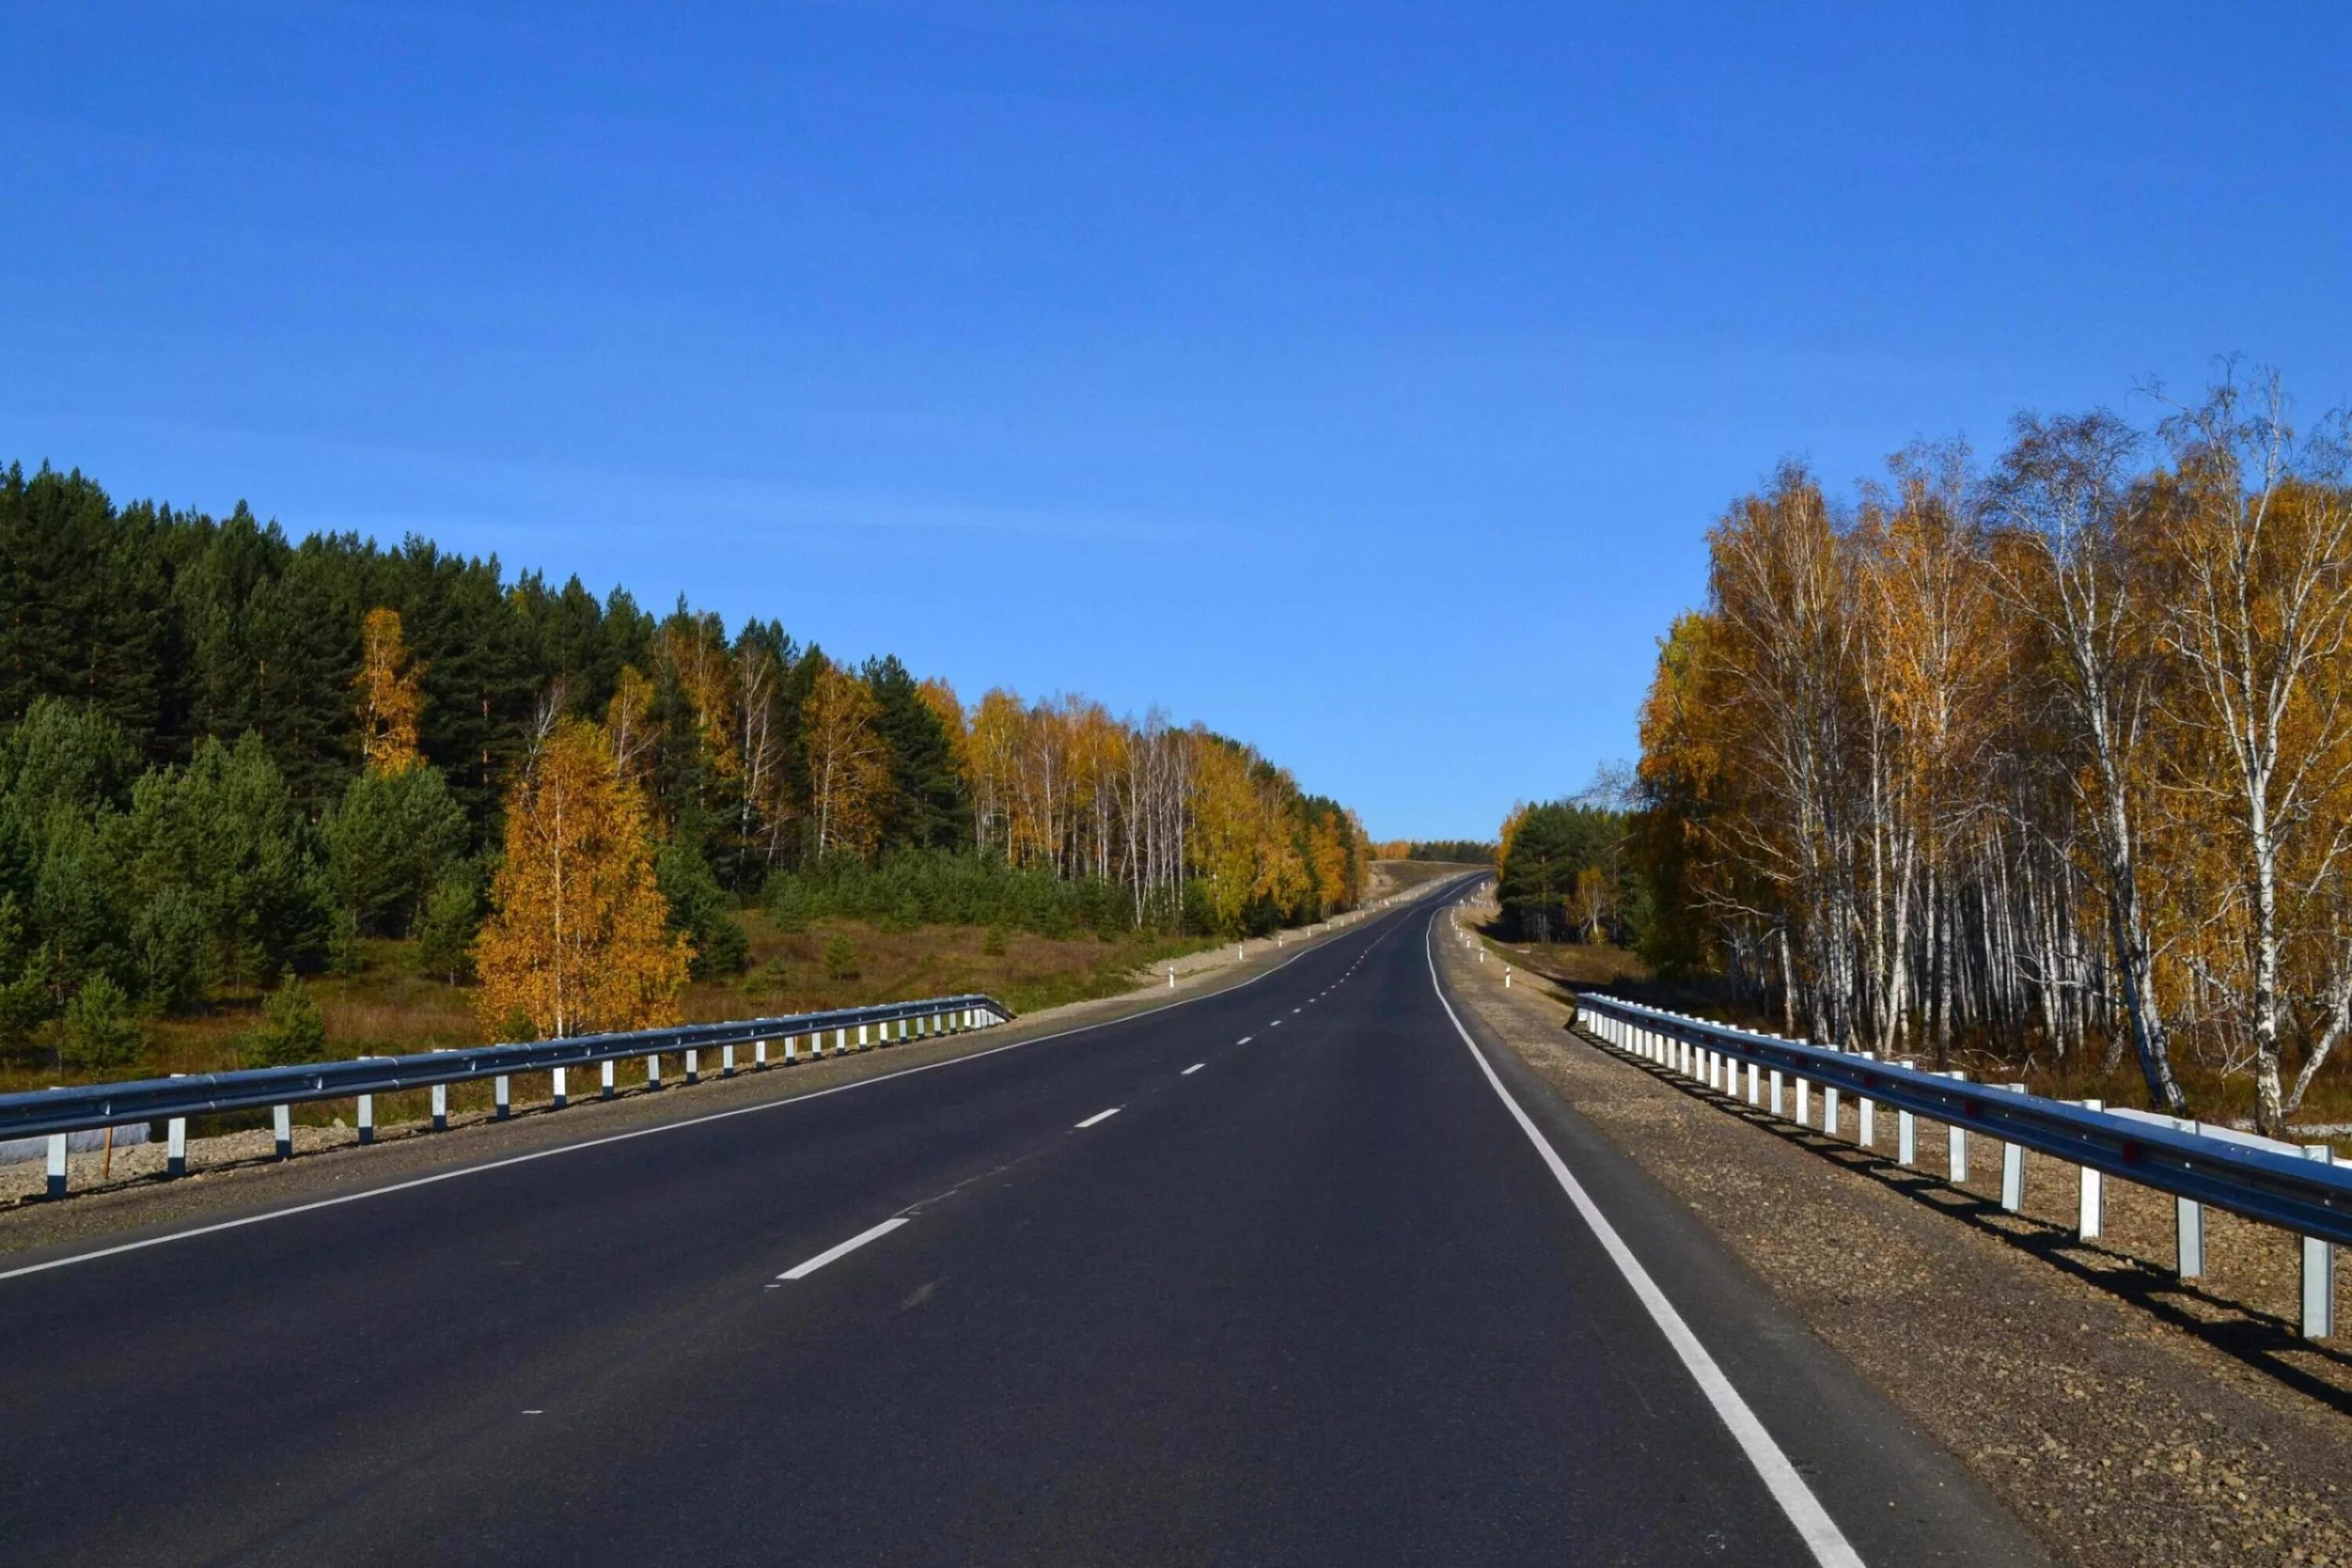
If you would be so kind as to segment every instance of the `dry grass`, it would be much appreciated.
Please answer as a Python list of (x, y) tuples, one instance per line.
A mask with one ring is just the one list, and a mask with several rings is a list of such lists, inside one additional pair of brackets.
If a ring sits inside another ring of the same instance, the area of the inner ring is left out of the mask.
[[(682, 1005), (688, 1022), (773, 1016), (962, 993), (988, 993), (1020, 1013), (1129, 991), (1143, 967), (1211, 945), (1202, 938), (1106, 941), (1088, 934), (1062, 939), (1004, 931), (998, 953), (983, 928), (934, 926), (891, 931), (860, 921), (816, 920), (799, 931), (779, 931), (761, 910), (741, 915), (751, 946), (751, 966), (742, 975), (691, 985)], [(311, 981), (334, 1056), (395, 1054), (479, 1045), (486, 1039), (474, 1014), (474, 989), (417, 973), (413, 942), (370, 942), (359, 974)], [(116, 1077), (220, 1071), (238, 1067), (237, 1041), (259, 1021), (258, 993), (218, 998), (198, 1016), (149, 1021), (146, 1063)], [(0, 1068), (0, 1092), (80, 1080), (44, 1058)], [(855, 956), (855, 974), (829, 975), (824, 952), (835, 937), (845, 939)]]

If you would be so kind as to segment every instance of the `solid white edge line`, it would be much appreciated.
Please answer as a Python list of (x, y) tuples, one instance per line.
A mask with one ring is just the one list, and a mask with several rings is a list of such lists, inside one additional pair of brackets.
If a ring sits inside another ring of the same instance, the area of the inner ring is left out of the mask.
[(1425, 941), (1425, 956), (1436, 997), (1493, 1089), (1537, 1150), (1555, 1179), (1621, 1272), (1762, 1479), (1822, 1568), (1866, 1568), (1859, 1556), (1785, 1455), (1676, 1310), (1517, 1101), (1508, 1092), (1448, 1001), (1435, 968), (1433, 948)]
[(184, 1229), (1, 1270), (0, 1282), (173, 1243), (384, 1196), (544, 1159), (800, 1104), (944, 1068), (962, 1065), (1027, 1047), (1139, 1021), (1175, 1008), (1225, 995), (1263, 980), (1320, 949), (1319, 942), (1264, 971), (1220, 990), (1197, 994), (1120, 1017), (1081, 1026), (815, 1090), (468, 1165), (352, 1193)]
[(1120, 1107), (1113, 1107), (1097, 1113), (1075, 1124), (1074, 1130), (1082, 1130), (1092, 1127), (1118, 1113)]
[(804, 1278), (845, 1255), (909, 1223), (908, 1216), (901, 1215), (890, 1218), (808, 1259), (778, 1276), (778, 1280), (795, 1280)]
[(1179, 1076), (1189, 1076), (1201, 1070), (1205, 1067), (1205, 1063), (1196, 1063), (1181, 1071)]

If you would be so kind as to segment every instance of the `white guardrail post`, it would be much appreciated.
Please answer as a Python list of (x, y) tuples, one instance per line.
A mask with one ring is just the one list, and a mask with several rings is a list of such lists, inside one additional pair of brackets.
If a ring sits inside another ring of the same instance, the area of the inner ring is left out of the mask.
[[(2102, 1233), (2104, 1206), (2103, 1173), (2087, 1165), (2078, 1167), (2078, 1240), (2096, 1240)], [(2095, 1111), (2104, 1110), (2104, 1101), (2096, 1099), (2086, 1099), (2078, 1103), (2085, 1110)]]
[[(2015, 1214), (2022, 1210), (2026, 1152), (2024, 1145), (2004, 1140), (2002, 1146), (2002, 1181), (2000, 1204), (2005, 1212)], [(2027, 1093), (2027, 1086), (2021, 1081), (2000, 1086), (2005, 1090), (2020, 1094)]]
[[(1897, 1163), (1903, 1168), (1914, 1168), (1916, 1163), (1916, 1115), (1909, 1110), (1898, 1108), (1897, 1129)], [(1912, 1058), (1904, 1058), (1897, 1064), (1907, 1070), (1915, 1068), (1916, 1063)]]
[[(2305, 1338), (2324, 1339), (2334, 1336), (2334, 1248), (2330, 1243), (2319, 1237), (2305, 1237), (2302, 1247), (2302, 1332)], [(2326, 1143), (2305, 1145), (2305, 1156), (2325, 1163), (2334, 1163), (2332, 1147)]]
[[(183, 1177), (186, 1173), (186, 1118), (172, 1117), (166, 1121), (167, 1158), (166, 1174), (168, 1178)], [(184, 1078), (184, 1072), (168, 1075), (174, 1079)]]

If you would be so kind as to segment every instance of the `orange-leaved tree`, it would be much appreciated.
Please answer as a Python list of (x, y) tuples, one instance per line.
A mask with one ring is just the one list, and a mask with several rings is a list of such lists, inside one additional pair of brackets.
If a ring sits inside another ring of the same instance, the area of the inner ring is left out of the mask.
[(803, 708), (803, 734), (809, 772), (809, 812), (816, 855), (845, 853), (870, 860), (879, 844), (882, 804), (890, 785), (889, 753), (877, 728), (881, 707), (867, 686), (850, 672), (830, 664), (819, 672)]
[(363, 760), (369, 773), (384, 777), (403, 773), (418, 762), (418, 718), (424, 701), (421, 688), (424, 666), (411, 663), (405, 646), (400, 614), (385, 606), (368, 611), (362, 621), (362, 664), (352, 683), (358, 693)]
[(574, 717), (561, 720), (506, 800), (504, 853), (492, 887), (493, 910), (477, 942), (478, 1015), (493, 1037), (511, 1037), (521, 1019), (541, 1038), (655, 1026), (676, 1022), (692, 950), (685, 935), (667, 930), (667, 907), (656, 883), (653, 848), (642, 790), (619, 773), (611, 742), (599, 726)]

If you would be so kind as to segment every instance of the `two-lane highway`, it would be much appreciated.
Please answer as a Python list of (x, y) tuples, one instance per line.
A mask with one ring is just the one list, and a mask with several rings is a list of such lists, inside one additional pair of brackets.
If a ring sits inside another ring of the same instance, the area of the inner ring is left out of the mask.
[(0, 1557), (11, 1562), (889, 1563), (2011, 1563), (2034, 1554), (1959, 1472), (1773, 1306), (1694, 1224), (1444, 1000), (1431, 905), (1371, 921), (1248, 984), (1135, 1018), (793, 1100), (680, 1121), (33, 1273), (0, 1258)]

